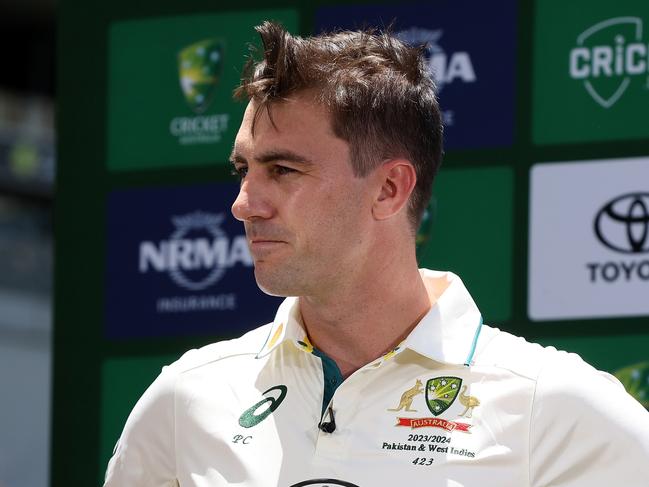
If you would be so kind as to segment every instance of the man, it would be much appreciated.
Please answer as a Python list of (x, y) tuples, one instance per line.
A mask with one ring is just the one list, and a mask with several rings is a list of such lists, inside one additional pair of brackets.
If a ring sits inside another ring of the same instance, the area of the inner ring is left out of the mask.
[(264, 46), (264, 59), (252, 68), (236, 94), (250, 100), (231, 157), (242, 186), (231, 211), (245, 226), (259, 286), (270, 295), (289, 296), (280, 307), (274, 321), (237, 339), (190, 352), (164, 370), (140, 400), (128, 420), (107, 471), (106, 486), (363, 486), (424, 486), (538, 487), (649, 486), (649, 414), (609, 375), (596, 371), (576, 356), (531, 344), (483, 324), (480, 313), (457, 275), (417, 269), (414, 239), (441, 156), (441, 123), (437, 102), (419, 51), (386, 34), (347, 32), (304, 39), (291, 36), (276, 24), (266, 23), (257, 28)]

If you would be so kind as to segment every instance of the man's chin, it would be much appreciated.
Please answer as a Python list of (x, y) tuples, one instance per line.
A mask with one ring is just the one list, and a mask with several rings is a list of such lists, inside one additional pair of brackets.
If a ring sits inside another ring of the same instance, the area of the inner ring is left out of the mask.
[(267, 270), (262, 270), (256, 265), (254, 271), (256, 282), (261, 291), (271, 296), (283, 297), (296, 296), (296, 290), (294, 284), (291, 279), (287, 277), (287, 274), (278, 271), (270, 272)]

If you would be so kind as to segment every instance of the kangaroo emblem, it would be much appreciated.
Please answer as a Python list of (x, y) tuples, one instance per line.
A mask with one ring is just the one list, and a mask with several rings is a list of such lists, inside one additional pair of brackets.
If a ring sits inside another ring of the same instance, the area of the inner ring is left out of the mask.
[(462, 405), (465, 406), (465, 409), (459, 416), (470, 418), (472, 417), (472, 413), (474, 408), (480, 405), (480, 401), (476, 397), (465, 394), (468, 386), (464, 385), (459, 396), (459, 400)]
[(399, 404), (397, 408), (392, 409), (388, 409), (388, 411), (399, 411), (403, 410), (411, 412), (417, 412), (417, 410), (411, 409), (412, 402), (415, 396), (424, 392), (421, 380), (417, 379), (415, 386), (405, 391), (401, 396)]

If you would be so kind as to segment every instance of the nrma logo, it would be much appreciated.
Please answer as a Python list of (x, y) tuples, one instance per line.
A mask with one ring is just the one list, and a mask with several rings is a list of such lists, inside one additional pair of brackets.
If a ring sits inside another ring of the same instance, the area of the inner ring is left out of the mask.
[(455, 82), (472, 83), (477, 81), (477, 79), (471, 58), (469, 53), (465, 51), (459, 51), (448, 53), (439, 45), (439, 41), (443, 34), (443, 30), (439, 29), (433, 30), (415, 27), (401, 31), (396, 34), (400, 40), (411, 45), (424, 45), (426, 60), (429, 71), (435, 82), (439, 92), (445, 86)]
[(251, 268), (253, 264), (245, 235), (238, 235), (230, 238), (221, 227), (225, 217), (223, 213), (215, 214), (198, 211), (181, 216), (173, 216), (171, 219), (175, 229), (168, 239), (157, 242), (149, 241), (141, 242), (139, 248), (139, 273), (144, 274), (152, 272), (168, 274), (172, 281), (182, 288), (193, 291), (203, 290), (217, 283), (229, 269), (238, 264)]
[(577, 46), (570, 51), (569, 60), (569, 74), (572, 79), (582, 81), (585, 89), (595, 102), (607, 109), (613, 106), (623, 95), (633, 79), (646, 79), (649, 72), (649, 45), (643, 38), (643, 26), (642, 19), (637, 17), (617, 17), (600, 22), (587, 29), (577, 37)]

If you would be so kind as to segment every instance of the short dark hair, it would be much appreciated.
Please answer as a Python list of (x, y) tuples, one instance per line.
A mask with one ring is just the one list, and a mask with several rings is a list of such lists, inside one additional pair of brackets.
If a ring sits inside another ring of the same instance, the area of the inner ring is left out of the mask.
[(304, 38), (290, 35), (280, 24), (267, 21), (255, 28), (260, 35), (264, 51), (262, 60), (249, 62), (245, 69), (241, 84), (235, 91), (235, 98), (257, 101), (259, 110), (301, 91), (314, 89), (315, 101), (324, 105), (331, 114), (333, 134), (349, 143), (353, 172), (358, 177), (364, 176), (388, 158), (403, 157), (413, 163), (418, 180), (409, 201), (408, 215), (416, 232), (431, 195), (432, 184), (442, 158), (442, 123), (434, 85), (424, 62), (423, 47), (410, 47), (391, 34), (371, 29), (360, 31), (343, 31)]

